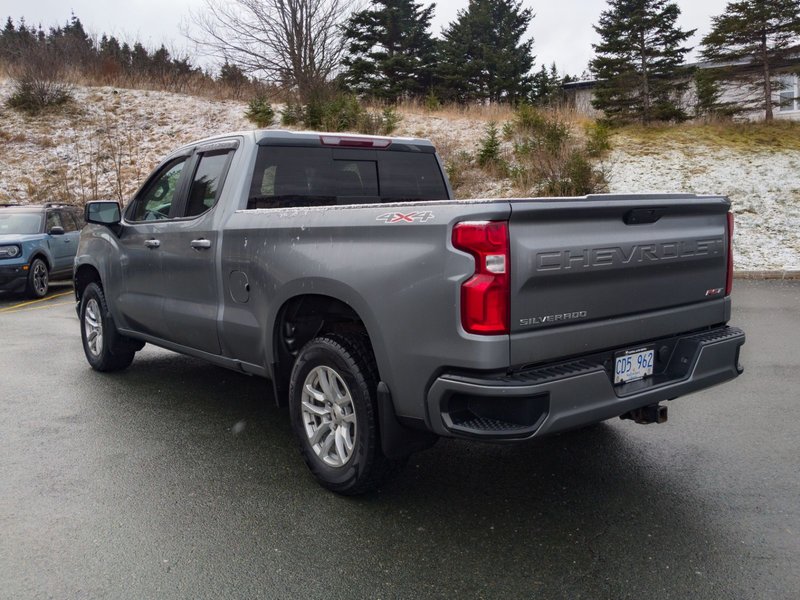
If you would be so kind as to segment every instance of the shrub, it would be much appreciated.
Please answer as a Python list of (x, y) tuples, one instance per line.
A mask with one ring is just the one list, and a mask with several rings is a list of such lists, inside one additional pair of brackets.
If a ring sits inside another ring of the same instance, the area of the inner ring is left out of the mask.
[(33, 46), (26, 49), (13, 64), (9, 66), (9, 74), (15, 80), (12, 93), (6, 104), (12, 108), (32, 114), (36, 114), (47, 109), (60, 107), (72, 101), (72, 91), (64, 76), (64, 63), (54, 50), (47, 47)]
[[(445, 159), (445, 169), (447, 173), (448, 179), (454, 191), (460, 190), (468, 181), (468, 175), (473, 168), (472, 161), (472, 156), (467, 151), (459, 150), (452, 155)], [(458, 198), (458, 193), (455, 194)]]
[(72, 101), (73, 99), (70, 86), (64, 82), (40, 80), (33, 77), (15, 81), (12, 94), (7, 101), (9, 107), (31, 114), (37, 114), (46, 109), (60, 107)]
[(598, 121), (587, 125), (585, 129), (587, 139), (586, 148), (587, 152), (591, 157), (596, 158), (602, 157), (610, 151), (611, 147), (611, 129), (608, 123)]
[(425, 108), (429, 111), (434, 112), (439, 110), (442, 108), (442, 104), (439, 98), (434, 91), (431, 90), (428, 94), (425, 99)]
[(251, 100), (245, 113), (245, 117), (252, 122), (256, 124), (257, 127), (262, 128), (269, 127), (273, 122), (275, 117), (275, 113), (268, 99), (264, 96), (257, 96)]
[[(321, 118), (321, 128), (326, 131), (345, 131), (358, 129), (360, 124), (364, 124), (368, 125), (368, 121), (365, 117), (365, 110), (355, 96), (350, 94), (341, 94), (335, 96), (330, 100), (322, 102), (319, 107)], [(312, 124), (307, 122), (307, 125), (316, 128), (320, 127), (317, 123)], [(309, 105), (308, 112), (312, 113), (311, 105)]]
[(305, 113), (302, 104), (292, 101), (288, 101), (281, 115), (281, 123), (286, 126), (293, 126), (304, 122), (305, 118)]
[(401, 115), (399, 115), (394, 107), (388, 106), (383, 111), (383, 124), (382, 133), (387, 135), (394, 132), (402, 119)]
[(608, 129), (599, 125), (587, 131), (585, 138), (575, 135), (570, 125), (556, 115), (550, 115), (527, 105), (521, 105), (516, 111), (511, 125), (504, 130), (513, 145), (515, 163), (509, 172), (516, 185), (525, 194), (568, 196), (583, 195), (605, 191), (607, 186), (603, 172), (595, 167), (591, 160), (610, 150), (610, 135)]
[(310, 129), (337, 132), (348, 131), (376, 135), (388, 135), (396, 129), (401, 117), (392, 106), (379, 111), (366, 110), (355, 95), (328, 90), (324, 90), (312, 96), (305, 106), (292, 102), (288, 103), (282, 114), (281, 123), (288, 126), (301, 124)]
[(492, 121), (487, 125), (485, 135), (481, 141), (477, 156), (477, 162), (482, 167), (494, 167), (498, 166), (503, 162), (500, 155), (501, 143), (499, 138), (497, 125)]

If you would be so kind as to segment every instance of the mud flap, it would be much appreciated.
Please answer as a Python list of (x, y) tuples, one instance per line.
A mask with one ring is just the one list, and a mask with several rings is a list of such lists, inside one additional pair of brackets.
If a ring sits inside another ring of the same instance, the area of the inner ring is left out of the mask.
[(390, 459), (397, 459), (405, 457), (411, 454), (431, 447), (437, 441), (438, 436), (430, 432), (417, 430), (404, 426), (398, 421), (395, 411), (389, 388), (384, 382), (379, 382), (377, 389), (377, 400), (379, 416), (379, 429), (383, 454)]

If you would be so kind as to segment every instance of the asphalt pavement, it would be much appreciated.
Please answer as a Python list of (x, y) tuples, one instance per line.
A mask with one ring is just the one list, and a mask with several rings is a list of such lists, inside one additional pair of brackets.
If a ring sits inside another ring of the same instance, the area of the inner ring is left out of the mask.
[(401, 477), (378, 493), (354, 499), (340, 498), (315, 485), (292, 441), (287, 413), (275, 407), (268, 383), (148, 346), (125, 373), (106, 375), (93, 372), (84, 359), (69, 287), (57, 287), (48, 299), (32, 303), (18, 297), (0, 299), (0, 598), (476, 598), (795, 599), (800, 597), (800, 427), (797, 410), (800, 386), (800, 282), (736, 282), (733, 322), (749, 335), (741, 357), (747, 371), (737, 381), (671, 402), (668, 424), (643, 426), (616, 420), (585, 430), (515, 446), (486, 445), (447, 440), (414, 457)]

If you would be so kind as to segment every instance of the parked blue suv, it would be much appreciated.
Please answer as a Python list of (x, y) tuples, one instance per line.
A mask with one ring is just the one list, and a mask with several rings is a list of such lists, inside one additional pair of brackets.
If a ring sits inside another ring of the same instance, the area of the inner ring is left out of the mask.
[(76, 253), (80, 230), (84, 224), (82, 211), (78, 207), (56, 204), (39, 205), (0, 205), (0, 292), (24, 292), (31, 297), (40, 298), (47, 294), (50, 280), (71, 278), (74, 258)]

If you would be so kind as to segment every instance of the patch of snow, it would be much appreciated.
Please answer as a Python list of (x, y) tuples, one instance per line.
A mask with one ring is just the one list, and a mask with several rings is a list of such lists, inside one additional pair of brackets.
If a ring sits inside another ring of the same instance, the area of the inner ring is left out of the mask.
[(735, 217), (734, 242), (734, 263), (736, 270), (800, 270), (800, 151), (735, 150), (701, 145), (678, 149), (648, 149), (647, 154), (638, 154), (622, 149), (614, 150), (606, 163), (610, 190), (615, 193), (680, 192), (729, 196)]

